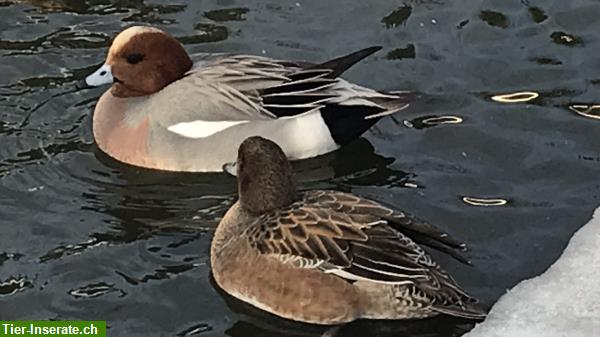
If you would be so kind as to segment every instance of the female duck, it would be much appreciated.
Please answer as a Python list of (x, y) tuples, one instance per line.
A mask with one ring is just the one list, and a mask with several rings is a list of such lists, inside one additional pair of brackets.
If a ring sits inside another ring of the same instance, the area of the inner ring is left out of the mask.
[(297, 192), (290, 165), (283, 152), (274, 142), (258, 137), (252, 137), (242, 142), (237, 159), (239, 201), (230, 208), (218, 226), (211, 245), (211, 265), (216, 283), (232, 296), (269, 312), (288, 319), (316, 324), (339, 324), (361, 318), (374, 319), (397, 319), (420, 318), (443, 314), (475, 319), (482, 319), (487, 313), (477, 304), (477, 300), (466, 293), (417, 243), (425, 244), (460, 258), (455, 249), (464, 246), (427, 223), (399, 211), (394, 211), (379, 204), (350, 194), (331, 191)]
[(244, 55), (195, 55), (193, 61), (178, 41), (158, 28), (130, 27), (117, 35), (109, 49), (105, 64), (85, 79), (89, 86), (112, 84), (111, 88), (99, 99), (93, 116), (93, 133), (99, 148), (117, 160), (142, 167), (174, 171), (221, 171), (224, 163), (235, 161), (236, 151), (243, 140), (249, 136), (260, 135), (278, 143), (290, 159), (308, 158), (329, 152), (358, 137), (383, 116), (394, 113), (406, 107), (407, 97), (401, 93), (382, 93), (347, 82), (337, 77), (354, 64), (378, 50), (378, 47), (368, 48), (338, 59), (317, 65)]

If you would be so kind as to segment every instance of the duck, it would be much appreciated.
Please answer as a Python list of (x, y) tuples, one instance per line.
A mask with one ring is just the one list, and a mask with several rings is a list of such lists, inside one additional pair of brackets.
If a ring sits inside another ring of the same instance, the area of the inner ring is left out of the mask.
[(261, 56), (234, 54), (214, 54), (204, 53), (189, 55), (181, 44), (172, 36), (157, 28), (146, 26), (132, 26), (117, 34), (109, 48), (106, 60), (97, 70), (85, 78), (84, 87), (111, 85), (99, 98), (93, 113), (93, 136), (98, 148), (116, 160), (135, 166), (166, 171), (195, 172), (221, 172), (223, 164), (235, 161), (239, 145), (249, 136), (262, 136), (276, 142), (291, 160), (310, 158), (333, 151), (359, 137), (380, 119), (406, 108), (411, 98), (410, 93), (401, 91), (391, 92), (377, 91), (351, 83), (339, 77), (345, 70), (382, 48), (371, 47), (319, 64), (282, 60)]
[(427, 222), (400, 210), (394, 210), (374, 201), (344, 192), (325, 190), (298, 191), (290, 163), (283, 151), (276, 143), (259, 136), (253, 136), (243, 141), (239, 148), (236, 164), (238, 199), (227, 211), (217, 226), (211, 243), (210, 256), (212, 275), (218, 286), (228, 294), (259, 309), (289, 320), (320, 325), (339, 325), (359, 319), (393, 320), (426, 318), (442, 314), (469, 319), (480, 320), (486, 316), (486, 310), (477, 299), (467, 293), (420, 245), (424, 245), (448, 254), (463, 262), (470, 262), (461, 254), (465, 245)]

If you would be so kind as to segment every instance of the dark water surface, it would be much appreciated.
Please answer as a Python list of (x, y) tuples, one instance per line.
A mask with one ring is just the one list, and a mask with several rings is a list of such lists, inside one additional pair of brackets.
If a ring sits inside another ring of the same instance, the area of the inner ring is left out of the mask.
[[(156, 25), (179, 37), (190, 52), (244, 52), (284, 58), (320, 61), (375, 44), (385, 48), (345, 74), (347, 79), (378, 89), (407, 89), (419, 92), (417, 103), (394, 119), (386, 118), (363, 138), (336, 153), (297, 164), (302, 188), (332, 188), (349, 191), (411, 211), (446, 229), (469, 244), (474, 267), (462, 266), (443, 256), (437, 259), (471, 292), (489, 305), (520, 280), (539, 274), (555, 260), (573, 232), (588, 220), (600, 200), (600, 146), (598, 110), (579, 106), (600, 104), (600, 2), (594, 0), (504, 1), (289, 1), (118, 1), (92, 0), (0, 1), (0, 320), (25, 319), (107, 319), (111, 336), (315, 336), (322, 332), (318, 328), (286, 322), (263, 314), (222, 295), (211, 281), (208, 260), (210, 238), (219, 218), (235, 198), (234, 179), (224, 174), (171, 174), (138, 169), (122, 165), (101, 154), (93, 144), (90, 120), (95, 101), (105, 89), (78, 91), (74, 84), (103, 62), (109, 39), (124, 27), (136, 23)], [(358, 322), (342, 328), (341, 336), (459, 336), (471, 327), (470, 322), (441, 317), (415, 322)], [(540, 96), (527, 102), (507, 103), (492, 100), (492, 96), (525, 91), (537, 92)], [(497, 199), (498, 206), (481, 206), (476, 199)]]

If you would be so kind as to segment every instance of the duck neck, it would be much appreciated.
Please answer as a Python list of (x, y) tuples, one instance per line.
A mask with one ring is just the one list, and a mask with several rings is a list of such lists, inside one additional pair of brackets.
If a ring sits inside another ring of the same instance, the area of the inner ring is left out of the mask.
[(290, 180), (280, 184), (274, 184), (272, 180), (262, 179), (254, 177), (249, 177), (249, 179), (256, 179), (259, 181), (253, 181), (249, 184), (261, 186), (253, 188), (244, 188), (245, 183), (244, 179), (239, 179), (239, 189), (240, 203), (243, 209), (250, 213), (258, 215), (263, 214), (281, 208), (286, 207), (298, 200), (299, 196), (294, 181)]
[(235, 244), (243, 237), (243, 232), (247, 229), (247, 225), (252, 224), (255, 217), (251, 214), (244, 211), (239, 202), (236, 202), (225, 214), (216, 229), (211, 244), (211, 260), (226, 255), (235, 255), (237, 249), (239, 249), (239, 245)]

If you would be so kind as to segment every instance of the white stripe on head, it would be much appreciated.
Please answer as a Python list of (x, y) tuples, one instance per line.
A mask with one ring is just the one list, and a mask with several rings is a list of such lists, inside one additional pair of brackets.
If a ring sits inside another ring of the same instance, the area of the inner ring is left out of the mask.
[(210, 121), (198, 120), (190, 122), (184, 122), (175, 124), (168, 127), (168, 131), (172, 132), (187, 138), (191, 138), (196, 139), (201, 138), (205, 138), (224, 130), (239, 124), (249, 123), (245, 120), (239, 121)]
[(105, 64), (102, 66), (92, 74), (86, 77), (85, 81), (87, 85), (92, 86), (97, 86), (105, 84), (109, 84), (113, 82), (113, 77), (110, 65)]

